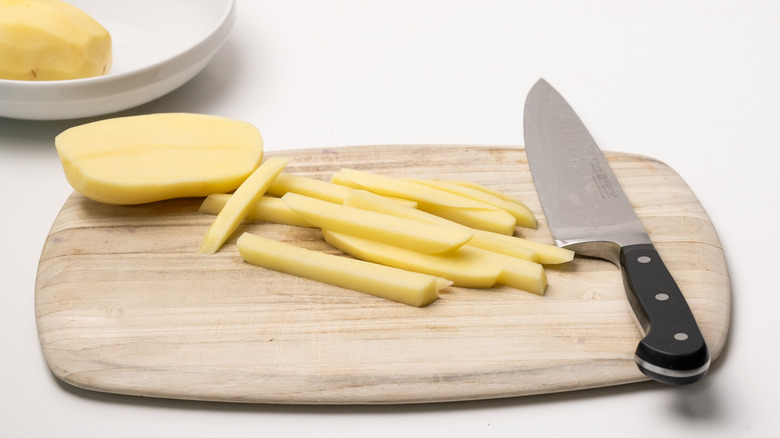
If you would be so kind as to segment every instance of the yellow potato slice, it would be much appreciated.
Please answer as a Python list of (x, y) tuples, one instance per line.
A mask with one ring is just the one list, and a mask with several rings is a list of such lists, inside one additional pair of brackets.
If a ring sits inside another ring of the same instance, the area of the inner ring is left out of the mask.
[(272, 157), (255, 170), (234, 193), (217, 216), (205, 236), (199, 249), (200, 254), (214, 254), (230, 236), (244, 219), (249, 211), (263, 195), (276, 177), (280, 174), (289, 162), (289, 159), (280, 157)]
[[(267, 196), (262, 196), (256, 203), (252, 205), (244, 220), (283, 224), (304, 227), (314, 227), (314, 225), (306, 221), (287, 207), (281, 199), (277, 197)], [(199, 213), (217, 215), (224, 207), (232, 195), (228, 194), (214, 194), (208, 196), (203, 202), (199, 209)]]
[(516, 219), (510, 214), (491, 205), (450, 192), (414, 181), (350, 169), (341, 170), (334, 180), (343, 181), (351, 186), (357, 186), (377, 194), (394, 196), (417, 201), (417, 208), (471, 227), (506, 234), (514, 234)]
[(501, 271), (498, 278), (497, 283), (505, 285), (529, 292), (539, 295), (544, 295), (548, 283), (546, 273), (543, 266), (540, 264), (477, 248), (468, 248), (468, 250), (475, 252), (474, 258), (490, 266), (499, 266)]
[(183, 197), (196, 197), (235, 190), (260, 164), (263, 156), (263, 143), (259, 130), (249, 123), (216, 116), (182, 113), (164, 113), (106, 119), (73, 127), (59, 134), (54, 141), (67, 180), (75, 190), (96, 201), (111, 204), (137, 204)]
[(439, 179), (438, 181), (446, 183), (459, 185), (481, 191), (501, 199), (507, 202), (517, 204), (522, 207), (528, 208), (523, 202), (501, 191), (475, 182), (462, 180), (445, 180)]
[(472, 247), (466, 246), (446, 254), (424, 254), (412, 250), (329, 230), (323, 230), (326, 241), (338, 249), (359, 259), (407, 270), (442, 277), (452, 281), (455, 286), (475, 288), (489, 288), (498, 283), (540, 295), (544, 294), (548, 282), (542, 265), (498, 254)]
[(332, 183), (336, 184), (355, 189), (367, 190), (365, 187), (353, 181), (348, 178), (342, 172), (338, 172), (333, 174), (330, 179)]
[[(573, 260), (574, 251), (513, 236), (508, 236), (482, 230), (472, 229), (440, 217), (397, 203), (385, 197), (361, 190), (355, 190), (346, 197), (344, 205), (438, 225), (467, 229), (475, 234), (466, 245), (542, 264), (560, 264)], [(264, 196), (252, 208), (247, 214), (246, 220), (257, 221), (306, 227), (315, 227), (307, 221), (287, 207), (280, 198)], [(199, 213), (216, 215), (224, 206), (231, 195), (227, 194), (215, 194), (206, 198), (200, 208)]]
[(437, 299), (439, 290), (447, 285), (435, 277), (340, 256), (314, 251), (244, 232), (237, 241), (239, 252), (248, 263), (270, 269), (353, 290), (416, 307), (421, 307), (431, 303)]
[(410, 271), (441, 277), (452, 281), (454, 286), (474, 288), (489, 288), (495, 285), (500, 274), (500, 270), (496, 267), (486, 265), (476, 258), (473, 252), (465, 251), (461, 248), (446, 254), (426, 254), (380, 242), (329, 230), (323, 230), (323, 234), (327, 243), (344, 252), (358, 259)]
[(472, 238), (473, 234), (469, 230), (438, 226), (413, 220), (337, 204), (293, 193), (287, 193), (281, 199), (289, 208), (308, 222), (322, 228), (351, 234), (382, 242), (390, 243), (424, 253), (435, 254), (454, 250), (462, 246)]
[[(289, 192), (295, 193), (335, 203), (341, 204), (353, 187), (346, 184), (338, 184), (304, 176), (282, 173), (277, 178), (267, 192), (280, 197)], [(417, 207), (416, 201), (394, 197), (386, 196), (387, 198), (411, 207)]]
[(342, 168), (337, 176), (336, 181), (348, 180), (348, 184), (356, 185), (377, 194), (386, 195), (412, 200), (422, 203), (461, 208), (496, 210), (496, 208), (487, 204), (445, 191), (411, 181), (384, 175), (347, 168)]
[(538, 223), (536, 218), (532, 211), (526, 206), (518, 202), (510, 202), (489, 192), (475, 188), (448, 182), (435, 180), (418, 179), (414, 179), (414, 181), (447, 191), (492, 205), (511, 214), (516, 219), (517, 225), (528, 228), (538, 229)]
[(330, 202), (341, 204), (351, 190), (351, 189), (344, 186), (313, 178), (285, 173), (283, 173), (278, 176), (267, 192), (280, 197), (289, 192), (295, 193)]
[[(467, 228), (475, 235), (466, 245), (480, 248), (494, 252), (544, 264), (555, 264), (564, 263), (572, 260), (574, 255), (573, 251), (542, 243), (531, 241), (521, 238), (487, 231)], [(345, 205), (351, 206), (443, 226), (449, 226), (463, 229), (465, 226), (429, 213), (399, 205), (388, 201), (372, 193), (361, 190), (355, 190), (345, 198)]]
[(472, 228), (508, 235), (513, 235), (515, 231), (516, 219), (510, 214), (503, 210), (497, 209), (490, 210), (486, 209), (461, 208), (442, 205), (418, 202), (418, 209), (428, 212), (437, 216), (442, 217)]
[[(497, 249), (502, 241), (507, 245), (511, 246), (518, 245), (534, 253), (534, 261), (541, 264), (561, 264), (569, 262), (573, 260), (575, 252), (565, 248), (561, 248), (551, 244), (547, 244), (517, 237), (493, 233), (489, 238), (496, 242), (492, 243)], [(485, 249), (490, 249), (494, 248), (493, 246), (489, 247), (481, 245), (479, 246)], [(496, 252), (512, 255), (506, 252), (496, 250)]]
[(469, 230), (474, 236), (467, 245), (481, 248), (535, 262), (535, 252), (524, 247), (521, 242), (511, 243), (504, 239), (496, 239), (497, 233), (472, 228), (427, 212), (390, 202), (380, 196), (364, 190), (355, 190), (344, 200), (344, 205), (352, 206), (358, 208), (375, 211), (391, 215), (420, 221), (437, 225)]
[(406, 218), (437, 225), (465, 229), (469, 228), (460, 224), (411, 207), (396, 203), (372, 192), (364, 190), (357, 189), (350, 192), (343, 202), (344, 206), (350, 206), (358, 208)]

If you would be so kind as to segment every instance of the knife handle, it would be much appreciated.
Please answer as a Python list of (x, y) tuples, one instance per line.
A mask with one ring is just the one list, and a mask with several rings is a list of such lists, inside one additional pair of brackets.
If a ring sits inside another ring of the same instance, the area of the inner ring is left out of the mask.
[(680, 385), (694, 383), (703, 377), (709, 369), (710, 356), (705, 342), (692, 313), (681, 291), (652, 244), (637, 244), (623, 247), (620, 254), (620, 261), (626, 288), (628, 299), (645, 333), (635, 352), (635, 360), (640, 370), (649, 377), (659, 382)]

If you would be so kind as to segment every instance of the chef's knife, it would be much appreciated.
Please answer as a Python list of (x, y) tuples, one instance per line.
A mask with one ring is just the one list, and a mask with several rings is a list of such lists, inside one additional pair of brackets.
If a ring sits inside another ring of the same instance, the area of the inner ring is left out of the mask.
[(580, 119), (560, 94), (542, 79), (537, 82), (529, 92), (524, 109), (524, 130), (526, 151), (534, 182), (550, 229), (557, 245), (574, 250), (577, 254), (609, 260), (621, 268), (628, 299), (644, 335), (635, 352), (635, 360), (640, 370), (651, 379), (670, 384), (686, 384), (696, 382), (705, 375), (709, 367), (710, 357), (707, 347), (689, 307), (677, 284), (665, 266), (601, 151)]

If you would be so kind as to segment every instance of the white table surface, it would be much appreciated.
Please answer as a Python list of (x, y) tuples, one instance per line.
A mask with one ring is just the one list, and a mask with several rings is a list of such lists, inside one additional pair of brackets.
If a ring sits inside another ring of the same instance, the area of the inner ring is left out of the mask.
[(777, 367), (780, 345), (772, 328), (780, 303), (776, 283), (779, 209), (775, 171), (780, 153), (780, 3), (773, 1), (546, 1), (315, 1), (238, 1), (238, 18), (230, 39), (209, 66), (188, 84), (158, 100), (121, 114), (179, 111), (209, 113), (250, 121), (261, 129), (267, 150), (385, 144), (454, 144), (523, 145), (522, 114), (526, 92), (539, 77), (547, 78), (572, 103), (603, 149), (650, 155), (672, 166), (690, 185), (715, 223), (727, 255), (732, 284), (734, 314), (727, 348), (703, 382), (679, 388), (646, 383), (552, 395), (432, 405), (339, 407), (246, 405), (147, 399), (89, 392), (60, 383), (49, 373), (38, 344), (33, 302), (37, 263), (48, 229), (70, 192), (52, 142), (56, 133), (87, 120), (40, 122), (0, 119), (0, 240), (2, 356), (0, 363), (0, 435), (9, 437), (270, 436), (481, 436), (561, 436), (780, 437)]

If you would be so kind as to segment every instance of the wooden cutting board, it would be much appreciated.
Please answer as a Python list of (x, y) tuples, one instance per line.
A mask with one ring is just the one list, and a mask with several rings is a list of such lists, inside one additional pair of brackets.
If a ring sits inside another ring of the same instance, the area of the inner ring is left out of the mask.
[[(68, 384), (96, 391), (167, 398), (261, 403), (352, 404), (436, 402), (520, 396), (616, 385), (646, 380), (632, 360), (640, 335), (627, 302), (619, 269), (606, 261), (580, 258), (564, 266), (548, 267), (549, 287), (544, 297), (501, 286), (489, 290), (447, 289), (436, 302), (419, 309), (250, 265), (240, 258), (234, 241), (242, 230), (333, 253), (316, 230), (261, 223), (245, 224), (215, 256), (197, 255), (199, 243), (214, 217), (196, 213), (202, 199), (184, 199), (137, 206), (105, 206), (75, 194), (68, 199), (54, 223), (42, 251), (36, 283), (35, 308), (42, 350), (53, 373)], [(622, 154), (606, 154), (641, 219), (692, 308), (714, 359), (724, 350), (731, 311), (730, 284), (724, 254), (713, 224), (685, 182), (669, 166), (651, 158)], [(552, 242), (531, 178), (523, 148), (393, 145), (290, 151), (265, 154), (291, 157), (287, 172), (325, 179), (344, 166), (393, 175), (472, 180), (516, 196), (538, 214), (539, 230), (517, 229), (517, 235), (543, 242)]]

